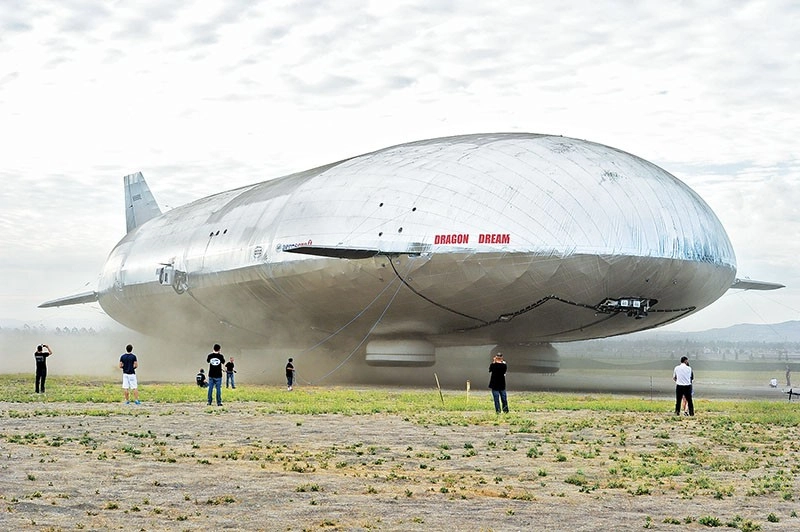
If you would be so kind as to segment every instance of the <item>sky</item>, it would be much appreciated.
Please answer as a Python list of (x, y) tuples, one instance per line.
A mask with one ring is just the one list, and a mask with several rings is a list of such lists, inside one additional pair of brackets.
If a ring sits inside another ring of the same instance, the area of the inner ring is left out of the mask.
[(774, 323), (800, 319), (800, 40), (800, 2), (779, 0), (742, 2), (582, 1), (298, 1), (117, 1), (66, 0), (27, 2), (0, 2), (0, 325), (16, 320), (35, 325), (111, 322), (97, 305), (38, 310), (40, 302), (94, 289), (106, 257), (125, 232), (122, 175), (142, 171), (163, 211), (219, 191), (266, 180), (400, 143), (455, 134), (504, 131), (558, 134), (610, 145), (656, 163), (689, 185), (714, 209), (727, 231), (737, 255), (738, 276), (783, 283), (788, 287), (774, 292), (730, 291), (715, 304), (668, 328), (691, 331), (747, 323)]

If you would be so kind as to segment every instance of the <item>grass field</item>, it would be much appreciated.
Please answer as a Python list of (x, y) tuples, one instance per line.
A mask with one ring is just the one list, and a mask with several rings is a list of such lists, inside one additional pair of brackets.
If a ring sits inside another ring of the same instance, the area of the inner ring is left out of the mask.
[[(287, 394), (282, 387), (271, 385), (241, 385), (234, 391), (222, 388), (225, 402), (253, 402), (255, 407), (267, 412), (305, 414), (338, 414), (359, 415), (377, 413), (406, 414), (433, 414), (475, 412), (493, 413), (493, 406), (485, 390), (459, 391), (444, 391), (441, 396), (435, 388), (427, 390), (416, 389), (356, 387), (298, 387), (295, 393)], [(31, 392), (33, 376), (22, 375), (0, 375), (0, 399), (5, 402), (34, 403), (58, 402), (112, 404), (121, 402), (122, 394), (118, 380), (93, 377), (48, 377), (48, 393), (44, 396)], [(675, 400), (662, 394), (656, 400), (607, 394), (529, 392), (512, 392), (515, 415), (556, 410), (587, 410), (617, 412), (671, 412)], [(718, 413), (741, 422), (800, 425), (800, 404), (770, 400), (717, 399), (713, 400), (696, 399), (696, 409), (700, 412)], [(140, 385), (141, 400), (153, 403), (171, 403), (204, 402), (207, 391), (194, 385), (167, 383), (144, 383)]]
[(142, 406), (124, 405), (117, 379), (49, 377), (47, 396), (31, 394), (32, 375), (0, 375), (0, 478), (0, 527), (40, 530), (134, 528), (143, 530), (232, 528), (255, 530), (640, 530), (697, 530), (720, 527), (749, 531), (800, 530), (800, 404), (783, 401), (698, 399), (695, 418), (674, 417), (670, 398), (617, 397), (609, 394), (510, 392), (511, 414), (497, 416), (486, 390), (467, 392), (363, 387), (301, 387), (290, 393), (281, 387), (246, 385), (223, 391), (224, 407), (206, 407), (204, 390), (187, 384), (145, 383), (140, 387)]

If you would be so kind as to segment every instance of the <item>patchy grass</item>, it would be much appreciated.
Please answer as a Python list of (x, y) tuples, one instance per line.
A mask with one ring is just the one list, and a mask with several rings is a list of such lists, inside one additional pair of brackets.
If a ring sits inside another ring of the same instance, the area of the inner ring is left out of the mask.
[[(254, 402), (261, 413), (288, 413), (305, 415), (328, 414), (361, 415), (380, 413), (415, 415), (419, 420), (432, 425), (459, 425), (482, 424), (499, 420), (488, 397), (474, 396), (468, 401), (461, 392), (445, 392), (443, 404), (437, 390), (396, 391), (381, 389), (356, 389), (340, 387), (312, 387), (298, 388), (290, 394), (277, 386), (249, 385), (237, 387), (236, 392), (223, 390), (224, 402)], [(670, 413), (674, 403), (670, 396), (654, 400), (609, 395), (532, 392), (512, 392), (512, 412), (500, 419), (524, 433), (532, 431), (536, 421), (529, 414), (547, 411), (586, 411), (619, 413), (621, 423), (637, 413)], [(3, 400), (12, 403), (68, 402), (79, 404), (112, 404), (122, 402), (122, 393), (118, 380), (73, 376), (53, 376), (48, 378), (48, 393), (44, 396), (32, 393), (33, 375), (0, 375), (0, 387), (3, 391)], [(800, 408), (789, 402), (727, 400), (696, 400), (698, 414), (725, 414), (714, 418), (711, 425), (724, 431), (726, 425), (746, 423), (757, 425), (794, 427), (800, 423)], [(187, 384), (161, 383), (140, 383), (140, 394), (144, 403), (189, 403), (206, 401), (206, 390)], [(104, 415), (105, 411), (86, 409), (86, 415)], [(669, 439), (669, 430), (658, 432), (658, 438)]]
[[(520, 392), (511, 394), (512, 414), (497, 416), (488, 395), (467, 401), (462, 393), (444, 392), (444, 405), (437, 391), (303, 387), (290, 393), (278, 387), (246, 385), (224, 393), (225, 408), (205, 406), (205, 391), (185, 384), (141, 384), (142, 406), (123, 405), (119, 382), (77, 377), (52, 377), (46, 398), (30, 393), (32, 376), (0, 376), (3, 400), (0, 404), (0, 472), (5, 480), (0, 506), (11, 525), (29, 526), (32, 517), (41, 527), (105, 529), (126, 526), (150, 529), (185, 520), (219, 528), (227, 523), (218, 510), (231, 507), (254, 529), (274, 520), (278, 529), (319, 527), (324, 514), (329, 528), (362, 528), (365, 521), (387, 529), (476, 529), (489, 524), (469, 521), (473, 507), (504, 522), (502, 528), (525, 529), (533, 521), (553, 514), (559, 521), (541, 526), (558, 530), (572, 522), (585, 524), (587, 515), (602, 528), (612, 528), (626, 517), (615, 509), (640, 509), (645, 528), (665, 529), (677, 524), (757, 530), (773, 523), (790, 528), (799, 526), (797, 501), (800, 488), (800, 405), (786, 402), (699, 399), (695, 418), (672, 417), (672, 398), (653, 400), (608, 395)], [(686, 517), (686, 500), (703, 508), (703, 513)], [(127, 482), (147, 489), (130, 491), (119, 489)], [(265, 499), (286, 501), (285, 506), (264, 505)], [(410, 499), (421, 506), (399, 504)], [(359, 508), (357, 516), (346, 508)]]

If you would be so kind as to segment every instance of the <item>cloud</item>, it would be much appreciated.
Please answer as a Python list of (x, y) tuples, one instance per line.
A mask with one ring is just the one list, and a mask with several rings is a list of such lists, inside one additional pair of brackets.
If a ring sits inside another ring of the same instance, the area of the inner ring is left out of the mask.
[(12, 83), (15, 80), (19, 78), (20, 74), (19, 72), (10, 72), (0, 77), (0, 89), (4, 85)]
[(111, 16), (111, 11), (107, 8), (105, 4), (96, 2), (89, 0), (66, 0), (57, 4), (62, 10), (57, 17), (61, 20), (58, 25), (60, 31), (66, 34), (72, 34), (83, 35), (94, 30), (109, 20)]
[(0, 10), (0, 45), (10, 41), (19, 37), (19, 34), (31, 31), (33, 27), (31, 20), (39, 10), (36, 8), (34, 3), (17, 0), (12, 0), (4, 3)]
[[(161, 205), (177, 206), (222, 189), (248, 184), (406, 141), (467, 132), (510, 130), (565, 134), (614, 146), (655, 162), (688, 183), (716, 210), (734, 242), (741, 270), (754, 277), (799, 282), (793, 272), (800, 243), (781, 234), (797, 234), (800, 123), (796, 105), (800, 74), (796, 29), (800, 24), (800, 6), (790, 1), (730, 3), (718, 0), (698, 4), (622, 3), (611, 0), (573, 3), (416, 1), (398, 3), (355, 1), (252, 2), (243, 0), (224, 3), (157, 1), (104, 3), (72, 0), (4, 3), (0, 10), (0, 49), (6, 69), (0, 76), (0, 114), (3, 118), (2, 198), (4, 245), (28, 259), (31, 276), (51, 282), (47, 272), (60, 270), (64, 252), (89, 280), (123, 232), (121, 175), (142, 169)], [(18, 302), (4, 309), (0, 300), (0, 314), (20, 312)]]

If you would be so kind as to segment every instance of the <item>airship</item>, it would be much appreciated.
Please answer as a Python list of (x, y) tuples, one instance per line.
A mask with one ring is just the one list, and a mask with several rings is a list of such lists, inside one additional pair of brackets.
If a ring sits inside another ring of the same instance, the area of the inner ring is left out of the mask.
[(297, 350), (335, 343), (360, 354), (369, 366), (423, 367), (435, 364), (437, 349), (461, 346), (503, 352), (515, 372), (552, 373), (559, 370), (558, 343), (622, 335), (673, 323), (709, 305), (730, 289), (775, 289), (781, 284), (737, 278), (735, 252), (715, 212), (692, 189), (665, 170), (632, 154), (598, 143), (555, 135), (522, 133), (493, 133), (453, 136), (401, 144), (298, 173), (222, 192), (162, 213), (141, 172), (124, 176), (127, 233), (107, 257), (96, 290), (45, 302), (40, 308), (95, 302), (115, 321), (148, 335), (176, 339), (234, 342), (241, 347), (287, 346)]

